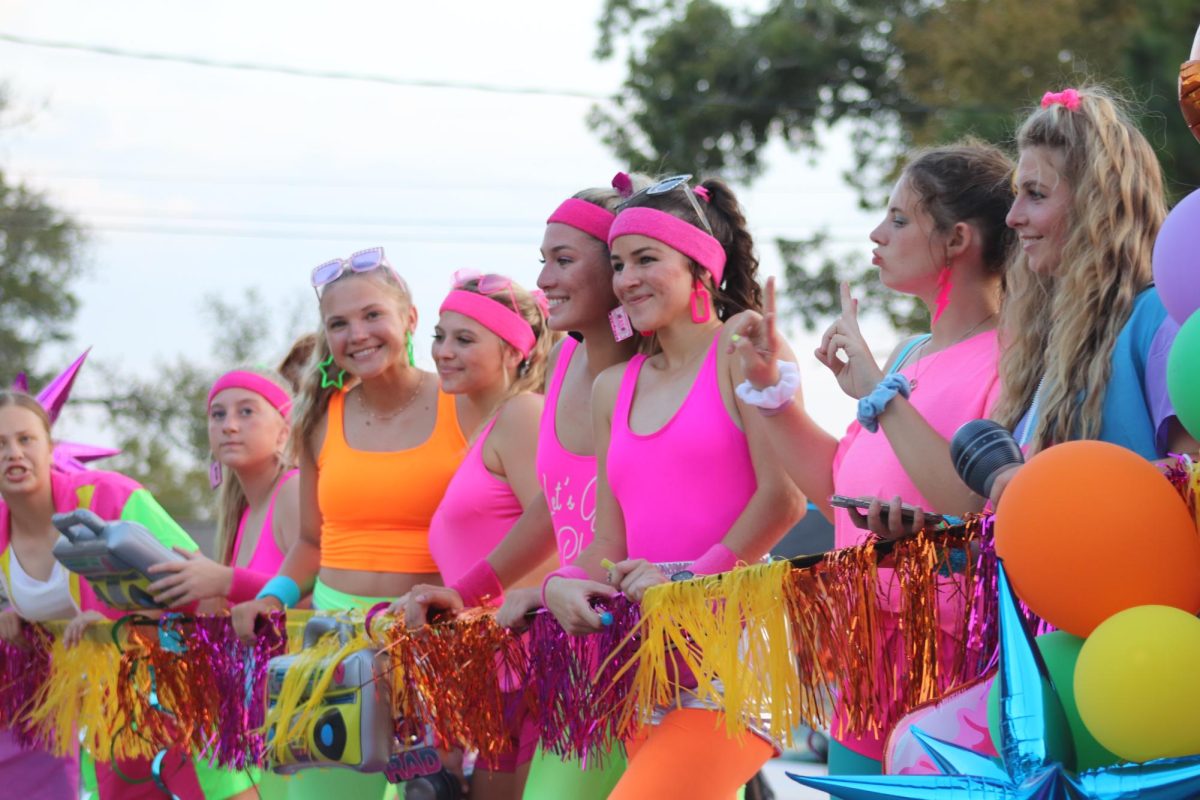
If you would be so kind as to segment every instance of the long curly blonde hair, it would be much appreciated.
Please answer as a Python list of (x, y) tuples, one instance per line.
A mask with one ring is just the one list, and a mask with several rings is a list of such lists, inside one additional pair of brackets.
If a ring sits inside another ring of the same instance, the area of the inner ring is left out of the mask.
[(1084, 87), (1075, 111), (1057, 103), (1033, 112), (1017, 132), (1018, 149), (1045, 147), (1059, 154), (1072, 195), (1067, 236), (1059, 265), (1050, 276), (1033, 272), (1022, 254), (1010, 274), (1001, 323), (1004, 347), (999, 370), (1004, 389), (992, 416), (1012, 430), (1027, 410), (1042, 383), (1036, 427), (1029, 440), (1031, 453), (1061, 441), (1098, 437), (1115, 340), (1131, 314), (1135, 296), (1151, 282), (1151, 249), (1166, 212), (1161, 170), (1153, 150), (1116, 96), (1101, 87)]

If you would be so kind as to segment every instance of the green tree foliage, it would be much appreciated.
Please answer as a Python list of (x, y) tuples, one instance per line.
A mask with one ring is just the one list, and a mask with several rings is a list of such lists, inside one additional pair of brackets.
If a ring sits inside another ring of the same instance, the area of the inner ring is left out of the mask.
[[(221, 372), (241, 366), (272, 366), (291, 340), (273, 333), (272, 318), (262, 312), (267, 303), (258, 292), (251, 290), (237, 302), (228, 302), (215, 297), (205, 298), (202, 308), (213, 330), (211, 363), (198, 364), (180, 356), (159, 366), (156, 375), (145, 379), (128, 376), (113, 368), (104, 368), (108, 394), (92, 401), (103, 408), (123, 453), (102, 463), (103, 467), (120, 471), (144, 484), (173, 516), (187, 520), (210, 519), (215, 512), (215, 502), (208, 480), (209, 449), (205, 405), (209, 387)], [(288, 319), (288, 329), (297, 330), (298, 314)]]
[[(1178, 65), (1187, 55), (1198, 15), (1193, 0), (1042, 0), (1036, 4), (1023, 0), (771, 0), (758, 11), (737, 10), (710, 0), (608, 0), (600, 24), (599, 57), (609, 57), (623, 49), (628, 73), (612, 113), (594, 109), (591, 120), (617, 154), (641, 171), (688, 170), (748, 181), (762, 173), (761, 150), (775, 137), (802, 151), (816, 152), (832, 124), (850, 133), (856, 162), (846, 176), (867, 208), (882, 205), (905, 151), (970, 135), (1009, 145), (1019, 116), (1048, 90), (1095, 81), (1112, 85), (1144, 105), (1140, 123), (1157, 150), (1175, 197), (1200, 184), (1200, 159), (1175, 102)], [(836, 297), (835, 277), (862, 277), (824, 256), (820, 238), (780, 245), (788, 266), (787, 291), (800, 318), (810, 325), (827, 318), (829, 296)], [(896, 324), (920, 323), (924, 313), (890, 300), (883, 310)]]
[[(82, 272), (80, 259), (83, 237), (80, 227), (67, 215), (53, 206), (44, 195), (19, 183), (11, 183), (0, 169), (0, 377), (6, 384), (19, 372), (38, 368), (37, 358), (43, 345), (68, 338), (67, 328), (78, 307), (78, 301), (71, 286)], [(0, 92), (0, 114), (5, 109), (5, 99)]]

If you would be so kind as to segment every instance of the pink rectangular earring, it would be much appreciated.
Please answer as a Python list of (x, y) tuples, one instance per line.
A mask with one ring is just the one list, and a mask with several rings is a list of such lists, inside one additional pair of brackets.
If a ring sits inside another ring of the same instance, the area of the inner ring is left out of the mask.
[(627, 313), (623, 307), (619, 306), (607, 313), (615, 342), (621, 342), (626, 340), (633, 336), (633, 330), (632, 325)]
[(222, 467), (219, 461), (214, 459), (210, 464), (209, 476), (210, 480), (210, 487), (214, 490), (218, 488), (221, 484), (223, 479)]

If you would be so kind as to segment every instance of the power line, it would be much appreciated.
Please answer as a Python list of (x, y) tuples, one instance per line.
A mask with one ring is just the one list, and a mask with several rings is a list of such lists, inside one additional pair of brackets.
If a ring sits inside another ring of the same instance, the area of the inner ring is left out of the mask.
[(610, 99), (606, 95), (569, 89), (518, 86), (437, 80), (404, 79), (375, 73), (363, 73), (335, 70), (320, 70), (298, 67), (238, 61), (228, 61), (198, 56), (132, 50), (104, 45), (49, 40), (0, 32), (0, 41), (30, 47), (73, 51), (113, 57), (190, 65), (218, 69), (232, 70), (299, 77), (371, 83), (412, 88), (465, 90), (499, 94), (561, 97), (599, 101)]
[[(307, 228), (294, 231), (222, 226), (182, 226), (130, 223), (96, 223), (86, 220), (83, 224), (85, 230), (106, 233), (279, 240), (329, 241), (393, 239), (409, 244), (501, 246), (537, 247), (536, 238), (522, 237), (507, 238), (491, 236), (468, 238), (458, 235), (438, 236), (416, 235), (401, 229), (363, 231), (355, 230), (314, 232)], [(813, 234), (814, 230), (779, 226), (766, 226), (756, 229), (756, 239), (763, 243), (776, 238), (799, 238)], [(827, 243), (849, 245), (865, 244), (866, 240), (863, 235), (828, 234), (825, 239)], [(0, 230), (42, 230), (45, 226), (0, 223)], [(430, 226), (457, 229), (473, 226)], [(226, 221), (235, 225), (237, 220)]]

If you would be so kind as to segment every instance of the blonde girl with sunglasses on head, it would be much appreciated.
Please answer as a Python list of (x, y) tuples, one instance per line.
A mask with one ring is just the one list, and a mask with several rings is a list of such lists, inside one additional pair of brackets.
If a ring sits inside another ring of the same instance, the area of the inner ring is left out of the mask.
[[(364, 609), (407, 593), (414, 585), (442, 583), (429, 546), (429, 523), (465, 453), (471, 413), (468, 400), (441, 392), (434, 376), (413, 366), (412, 341), (418, 318), (407, 284), (390, 265), (379, 247), (319, 265), (312, 274), (323, 331), (295, 408), (292, 442), (299, 466), (300, 536), (287, 554), (278, 574), (266, 583), (256, 599), (233, 607), (233, 621), (240, 635), (251, 639), (257, 615), (293, 606), (310, 591), (315, 609)], [(306, 770), (289, 785), (289, 797), (380, 797), (386, 785), (383, 775), (364, 775), (345, 770)]]

